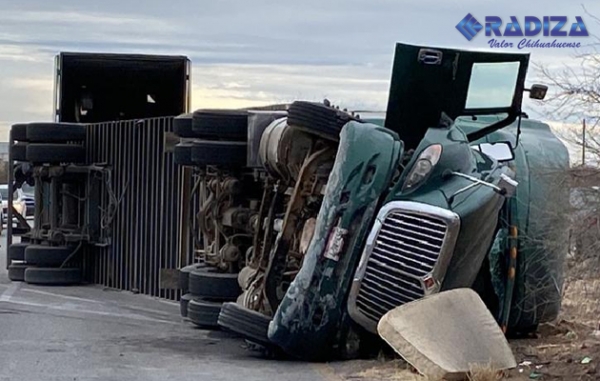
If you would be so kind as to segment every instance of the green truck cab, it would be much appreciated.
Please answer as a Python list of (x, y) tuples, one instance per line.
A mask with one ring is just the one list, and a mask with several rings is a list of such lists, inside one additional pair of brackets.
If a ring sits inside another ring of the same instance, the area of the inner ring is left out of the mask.
[[(531, 331), (540, 323), (555, 318), (560, 307), (561, 271), (566, 251), (566, 239), (561, 241), (563, 219), (556, 212), (551, 219), (543, 215), (551, 195), (564, 198), (565, 192), (552, 186), (569, 165), (567, 150), (545, 124), (523, 118), (521, 107), (524, 92), (530, 92), (530, 98), (542, 99), (547, 89), (537, 84), (526, 90), (524, 83), (530, 55), (521, 54), (473, 52), (397, 44), (386, 119), (380, 123), (351, 117), (341, 130), (334, 161), (330, 170), (313, 232), (297, 273), (279, 297), (269, 297), (268, 285), (274, 271), (283, 267), (272, 265), (279, 252), (292, 251), (286, 240), (286, 226), (294, 226), (301, 216), (290, 201), (264, 274), (270, 310), (265, 320), (267, 338), (257, 339), (256, 333), (245, 335), (252, 341), (271, 345), (295, 357), (310, 360), (322, 360), (357, 355), (363, 343), (375, 334), (378, 320), (393, 308), (444, 290), (470, 286), (478, 291), (505, 331), (515, 333)], [(248, 331), (228, 306), (221, 309), (220, 324), (241, 334)], [(554, 244), (548, 248), (544, 242), (551, 230)], [(291, 200), (306, 188), (297, 184)], [(286, 123), (294, 124), (291, 110)]]

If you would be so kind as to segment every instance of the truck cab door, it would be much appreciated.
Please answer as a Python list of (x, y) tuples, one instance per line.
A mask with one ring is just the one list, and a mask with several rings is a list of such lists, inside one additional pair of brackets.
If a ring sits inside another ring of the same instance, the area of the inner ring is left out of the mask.
[[(444, 125), (443, 119), (452, 122), (457, 116), (505, 113), (508, 115), (504, 122), (512, 123), (520, 113), (525, 80), (529, 59), (529, 54), (499, 53), (481, 52), (419, 46), (397, 43), (396, 48), (386, 118), (386, 126), (399, 134), (407, 149), (415, 149), (429, 128)], [(443, 113), (448, 118), (442, 118)]]

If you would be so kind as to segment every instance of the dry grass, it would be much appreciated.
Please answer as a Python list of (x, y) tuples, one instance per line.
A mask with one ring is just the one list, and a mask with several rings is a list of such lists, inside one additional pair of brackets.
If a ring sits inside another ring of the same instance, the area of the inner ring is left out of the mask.
[[(444, 381), (417, 374), (404, 362), (400, 360), (394, 360), (392, 361), (384, 362), (355, 374), (350, 379), (389, 381)], [(497, 381), (505, 379), (502, 372), (495, 369), (489, 365), (473, 365), (467, 377), (467, 381)]]
[(412, 372), (408, 364), (402, 360), (398, 359), (387, 361), (383, 359), (379, 359), (379, 363), (375, 366), (364, 370), (355, 375), (356, 379), (390, 381), (428, 381), (418, 374)]
[(600, 322), (600, 222), (600, 193), (597, 187), (600, 183), (600, 168), (584, 167), (576, 167), (569, 171), (571, 187), (571, 207), (569, 211), (570, 227), (570, 237), (569, 241), (570, 251), (566, 261), (561, 318), (570, 321), (584, 324), (597, 329)]
[(499, 371), (495, 369), (489, 365), (473, 365), (468, 375), (468, 381), (496, 381), (504, 379), (503, 372)]
[(562, 317), (567, 320), (574, 320), (592, 327), (597, 328), (600, 322), (600, 279), (593, 280), (587, 279), (570, 280), (565, 288), (563, 303)]

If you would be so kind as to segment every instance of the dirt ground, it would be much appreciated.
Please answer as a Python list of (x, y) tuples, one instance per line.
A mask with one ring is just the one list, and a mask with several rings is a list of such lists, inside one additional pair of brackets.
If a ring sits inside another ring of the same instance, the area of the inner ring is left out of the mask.
[[(518, 366), (502, 375), (495, 373), (472, 377), (472, 381), (516, 380), (542, 380), (579, 381), (600, 380), (600, 264), (581, 263), (577, 264), (571, 259), (567, 271), (561, 315), (555, 323), (541, 325), (535, 337), (510, 341)], [(372, 380), (417, 381), (426, 379), (420, 376), (400, 359), (381, 359), (347, 363), (340, 369), (336, 369), (336, 373), (344, 380)], [(583, 269), (595, 268), (599, 271), (579, 271)]]
[(517, 369), (510, 371), (508, 379), (569, 380), (600, 380), (600, 270), (599, 263), (592, 263), (588, 262), (577, 263), (573, 258), (568, 265), (561, 315), (556, 323), (541, 326), (535, 339), (514, 340), (511, 344), (517, 360), (520, 365)]

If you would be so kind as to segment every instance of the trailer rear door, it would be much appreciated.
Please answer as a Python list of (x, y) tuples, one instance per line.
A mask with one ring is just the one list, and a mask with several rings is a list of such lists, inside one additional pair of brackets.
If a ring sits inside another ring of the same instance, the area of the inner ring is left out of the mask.
[(117, 120), (124, 120), (178, 115), (189, 111), (191, 86), (190, 85), (190, 60), (183, 56), (168, 56), (146, 55), (80, 53), (60, 53), (56, 58), (55, 107), (55, 120), (62, 122), (93, 123)]

